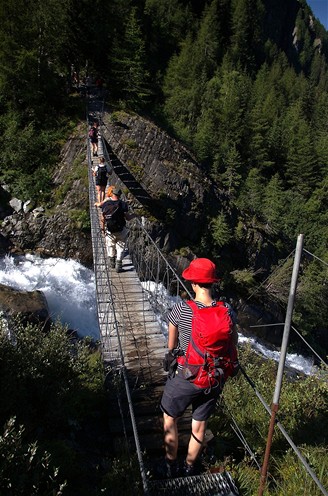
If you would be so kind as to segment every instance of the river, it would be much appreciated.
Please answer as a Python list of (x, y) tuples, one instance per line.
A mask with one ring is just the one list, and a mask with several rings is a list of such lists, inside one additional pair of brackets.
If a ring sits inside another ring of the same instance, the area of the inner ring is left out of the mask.
[[(76, 331), (82, 337), (89, 336), (96, 340), (100, 339), (97, 320), (95, 279), (93, 271), (85, 267), (77, 261), (69, 259), (53, 258), (44, 259), (32, 254), (30, 255), (13, 257), (9, 256), (0, 259), (0, 283), (22, 290), (30, 291), (38, 289), (45, 294), (48, 304), (50, 315), (53, 320), (59, 319), (63, 324)], [(290, 367), (307, 375), (311, 373), (314, 361), (297, 354), (287, 354), (286, 364)], [(252, 348), (262, 356), (278, 361), (280, 353), (265, 346), (254, 337), (247, 337), (240, 334), (239, 339), (240, 343), (250, 342)], [(165, 333), (163, 322), (159, 315), (159, 320)]]

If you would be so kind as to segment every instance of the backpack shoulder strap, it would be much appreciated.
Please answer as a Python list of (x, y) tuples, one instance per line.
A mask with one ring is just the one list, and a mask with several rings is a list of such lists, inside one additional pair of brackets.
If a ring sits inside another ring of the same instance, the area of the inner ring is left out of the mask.
[[(194, 336), (194, 326), (192, 323), (192, 328), (190, 338), (190, 340), (187, 351), (188, 356), (188, 352), (189, 346), (193, 346), (192, 347), (198, 354), (200, 356), (204, 359), (205, 356), (202, 350), (200, 349), (195, 340), (197, 336)], [(196, 315), (199, 315), (200, 310), (194, 300), (189, 300), (185, 303), (191, 308), (193, 315), (193, 320)]]
[(199, 309), (197, 305), (194, 300), (189, 300), (185, 302), (191, 309), (193, 313), (198, 313)]
[(219, 300), (220, 301), (217, 301), (215, 306), (218, 307), (224, 307), (228, 309), (223, 301)]

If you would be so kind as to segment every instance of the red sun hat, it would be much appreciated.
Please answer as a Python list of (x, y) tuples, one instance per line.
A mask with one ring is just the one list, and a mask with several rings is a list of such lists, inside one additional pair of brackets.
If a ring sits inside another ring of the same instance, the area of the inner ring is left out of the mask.
[(182, 277), (187, 280), (197, 283), (214, 283), (220, 280), (216, 277), (216, 269), (215, 264), (206, 258), (195, 258), (190, 264), (182, 273)]

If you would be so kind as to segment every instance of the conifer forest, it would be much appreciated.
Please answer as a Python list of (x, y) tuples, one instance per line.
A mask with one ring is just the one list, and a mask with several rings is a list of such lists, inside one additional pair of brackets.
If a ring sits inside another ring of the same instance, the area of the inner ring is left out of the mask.
[[(294, 322), (323, 359), (327, 359), (328, 341), (328, 268), (328, 33), (304, 0), (7, 0), (0, 3), (0, 183), (10, 185), (12, 193), (26, 200), (30, 198), (46, 206), (53, 188), (52, 175), (62, 146), (77, 124), (85, 119), (85, 102), (71, 90), (73, 73), (82, 82), (89, 74), (102, 77), (106, 83), (108, 104), (114, 108), (146, 115), (187, 147), (200, 165), (204, 180), (210, 180), (223, 201), (217, 215), (208, 219), (208, 227), (192, 252), (223, 262), (226, 280), (246, 297), (254, 286), (265, 282), (266, 299), (287, 302), (289, 283), (277, 269), (274, 281), (269, 276), (293, 250), (299, 233), (304, 234), (306, 250), (316, 256), (305, 260), (301, 268)], [(88, 400), (96, 410), (105, 404), (104, 397), (94, 398), (101, 389), (95, 358), (84, 348), (79, 351), (78, 362), (73, 365), (58, 364), (54, 349), (58, 346), (66, 357), (66, 348), (48, 337), (53, 363), (65, 376), (63, 396), (64, 413), (56, 406), (57, 418), (42, 411), (42, 449), (50, 451), (57, 466), (65, 459), (64, 475), (53, 474), (47, 454), (37, 457), (28, 443), (24, 446), (24, 436), (38, 430), (33, 422), (36, 412), (23, 397), (25, 412), (16, 415), (26, 429), (9, 419), (22, 400), (16, 393), (11, 404), (0, 408), (0, 493), (7, 496), (16, 494), (59, 495), (139, 494), (125, 473), (124, 460), (115, 460), (106, 475), (93, 474), (79, 486), (81, 461), (75, 458), (68, 471), (73, 456), (68, 447), (53, 439), (53, 430), (64, 418), (75, 415), (82, 421)], [(289, 384), (286, 393), (286, 422), (304, 448), (304, 452), (318, 473), (327, 474), (327, 386), (309, 377), (298, 392)], [(264, 494), (282, 496), (321, 495), (311, 483), (298, 480), (294, 457), (278, 438), (272, 488)], [(255, 496), (258, 475), (251, 461), (245, 458), (235, 466), (242, 457), (235, 453), (226, 460), (243, 495)], [(1, 382), (0, 395), (7, 386), (23, 391), (26, 377), (11, 384), (12, 370), (9, 361), (16, 371), (21, 363), (16, 351), (10, 350), (1, 336), (0, 367), (8, 384)], [(231, 405), (245, 427), (254, 430), (250, 418), (256, 408), (243, 393), (243, 386), (237, 379)], [(255, 251), (267, 246), (265, 261), (254, 263), (251, 256), (240, 257), (237, 268), (231, 254), (245, 243)], [(274, 377), (270, 364), (258, 364), (248, 349), (246, 355), (252, 368), (257, 367), (263, 387)], [(39, 481), (25, 480), (21, 474), (29, 458)], [(72, 380), (77, 383), (81, 407), (69, 397)], [(8, 461), (15, 453), (19, 456), (14, 475)], [(3, 481), (11, 479), (19, 484), (15, 493)], [(26, 344), (25, 331), (18, 326), (22, 342)], [(260, 454), (264, 448), (253, 439), (253, 443)], [(94, 373), (95, 385), (85, 378)], [(39, 487), (28, 494), (23, 487)], [(296, 416), (301, 409), (302, 419)]]

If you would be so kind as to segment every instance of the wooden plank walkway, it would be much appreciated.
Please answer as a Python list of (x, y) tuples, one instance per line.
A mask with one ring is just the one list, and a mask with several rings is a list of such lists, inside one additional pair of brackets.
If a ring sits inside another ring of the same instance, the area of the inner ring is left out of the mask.
[[(133, 436), (130, 407), (127, 393), (121, 385), (117, 388), (117, 374), (125, 367), (134, 418), (136, 423), (141, 451), (150, 458), (164, 455), (163, 438), (162, 413), (160, 409), (160, 401), (167, 376), (163, 369), (163, 360), (167, 347), (166, 339), (150, 304), (147, 292), (142, 285), (127, 251), (123, 260), (123, 271), (119, 273), (109, 267), (104, 236), (100, 228), (100, 210), (95, 207), (96, 195), (93, 175), (89, 172), (90, 217), (96, 282), (98, 319), (105, 367), (109, 372), (106, 381), (111, 408), (109, 421), (113, 431), (113, 451), (120, 454), (127, 441), (129, 446), (135, 449), (135, 440)], [(185, 450), (190, 438), (191, 426), (191, 412), (189, 409), (179, 421), (179, 450)], [(103, 153), (101, 138), (98, 144), (98, 157), (91, 157), (92, 166), (97, 165)], [(97, 112), (97, 101), (91, 113), (92, 119), (99, 119)], [(111, 179), (111, 183), (123, 185), (114, 173)], [(212, 433), (207, 431), (207, 440), (212, 439)]]
[[(114, 304), (114, 309), (119, 331), (119, 337), (114, 334), (107, 343), (111, 349), (104, 353), (105, 364), (110, 362), (114, 352), (119, 349), (119, 340), (121, 344), (124, 363), (128, 380), (134, 415), (138, 433), (141, 452), (163, 454), (162, 415), (159, 406), (162, 393), (166, 378), (162, 365), (163, 359), (166, 349), (166, 340), (151, 308), (147, 294), (141, 284), (128, 254), (123, 260), (123, 269), (122, 273), (116, 273), (115, 269), (110, 269), (110, 281)], [(121, 451), (123, 443), (122, 436), (124, 430), (128, 438), (129, 445), (134, 449), (134, 443), (131, 418), (127, 396), (124, 390), (118, 399), (117, 390), (109, 390), (111, 404), (110, 423), (113, 432), (114, 446), (115, 451)], [(110, 320), (114, 319), (114, 315), (109, 310)]]

